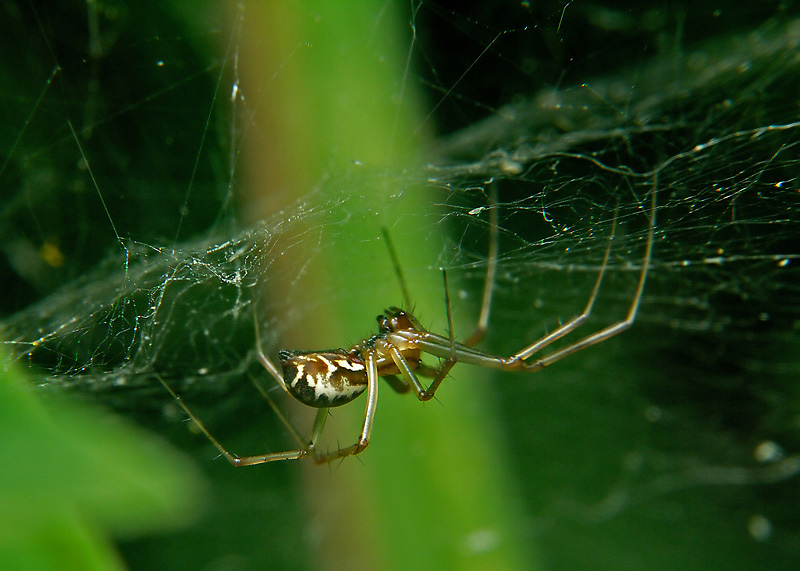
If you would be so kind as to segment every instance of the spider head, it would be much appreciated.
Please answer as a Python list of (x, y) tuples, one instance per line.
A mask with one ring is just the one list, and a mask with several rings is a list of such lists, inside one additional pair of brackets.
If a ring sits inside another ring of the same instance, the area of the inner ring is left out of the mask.
[(391, 333), (399, 330), (416, 329), (409, 314), (403, 310), (393, 306), (385, 310), (384, 314), (377, 317), (379, 329), (382, 333)]

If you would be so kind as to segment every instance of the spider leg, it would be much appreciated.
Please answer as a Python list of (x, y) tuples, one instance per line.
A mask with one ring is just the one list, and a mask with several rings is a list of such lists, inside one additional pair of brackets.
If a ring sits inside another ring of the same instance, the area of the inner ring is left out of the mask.
[[(308, 444), (303, 444), (303, 448), (297, 450), (259, 455), (240, 457), (230, 454), (214, 440), (208, 431), (204, 431), (209, 438), (230, 462), (235, 466), (248, 466), (261, 464), (279, 460), (288, 460), (299, 459), (309, 455), (316, 463), (321, 463), (315, 449), (316, 443), (322, 432), (328, 412), (328, 408), (322, 408), (317, 411), (313, 427), (311, 439)], [(279, 416), (286, 422), (287, 426), (291, 426), (285, 418), (279, 412)], [(198, 425), (199, 420), (193, 419)], [(292, 429), (293, 435), (297, 430)], [(277, 411), (277, 407), (273, 406), (273, 409)]]
[(289, 392), (286, 386), (280, 369), (267, 357), (262, 348), (260, 331), (257, 313), (254, 300), (253, 314), (255, 335), (257, 354), (257, 358), (262, 365), (285, 391)]
[(429, 386), (427, 391), (420, 398), (420, 400), (426, 401), (433, 398), (440, 385), (443, 380), (449, 373), (452, 368), (458, 361), (457, 357), (452, 357), (443, 362), (437, 370), (434, 379)]
[(312, 454), (314, 461), (318, 464), (327, 463), (337, 459), (360, 453), (368, 446), (377, 405), (378, 389), (378, 381), (377, 364), (374, 352), (368, 351), (365, 356), (365, 361), (367, 372), (367, 402), (364, 414), (364, 419), (359, 437), (356, 443), (351, 446), (337, 450), (333, 452), (324, 454)]
[(417, 372), (421, 375), (434, 378), (427, 390), (419, 380), (417, 375), (411, 367), (406, 359), (397, 347), (390, 345), (388, 350), (392, 359), (411, 390), (418, 399), (423, 402), (432, 399), (441, 381), (447, 374), (452, 366), (459, 361), (458, 356), (458, 344), (454, 344), (450, 348), (452, 352), (447, 360), (439, 368), (434, 369), (421, 363), (418, 366)]
[(510, 371), (535, 371), (578, 351), (612, 337), (629, 328), (634, 322), (641, 300), (650, 263), (654, 238), (656, 211), (656, 192), (657, 186), (654, 181), (649, 210), (650, 224), (637, 288), (625, 319), (573, 343), (545, 357), (532, 361), (525, 360), (539, 350), (572, 331), (587, 319), (594, 304), (606, 268), (610, 250), (610, 242), (604, 257), (603, 266), (585, 308), (582, 313), (533, 344), (509, 357), (502, 357), (490, 354), (460, 343), (453, 343), (452, 336), (446, 337), (419, 328), (413, 331), (406, 330), (393, 332), (387, 339), (390, 343), (410, 342), (421, 351), (439, 357), (445, 361), (439, 369), (428, 391), (423, 391), (420, 400), (426, 400), (433, 395), (444, 377), (455, 362), (459, 362), (487, 368), (495, 368)]
[[(468, 339), (459, 345), (463, 346), (472, 347), (484, 338), (490, 314), (497, 266), (498, 244), (498, 223), (497, 188), (493, 183), (490, 187), (489, 199), (490, 227), (489, 250), (487, 260), (487, 269), (484, 282), (480, 315), (475, 329)], [(426, 391), (422, 391), (416, 395), (421, 400), (425, 401), (433, 398), (441, 383), (458, 360), (455, 340), (453, 334), (453, 327), (450, 298), (446, 271), (443, 267), (442, 271), (444, 285), (449, 338), (451, 347), (451, 355), (432, 373), (433, 379)]]
[(400, 286), (406, 308), (410, 310), (412, 307), (411, 300), (403, 272), (392, 240), (387, 227), (381, 226), (381, 232), (386, 244), (394, 270)]
[[(241, 457), (231, 453), (221, 444), (191, 411), (183, 401), (161, 377), (156, 375), (157, 378), (178, 403), (194, 424), (209, 440), (226, 459), (234, 466), (243, 466), (266, 463), (274, 461), (299, 459), (309, 454), (309, 449), (301, 449), (261, 455)], [(312, 445), (315, 440), (312, 436)]]
[[(642, 297), (650, 263), (654, 237), (656, 212), (657, 174), (655, 176), (651, 191), (649, 215), (650, 222), (642, 265), (635, 294), (625, 319), (607, 327), (549, 355), (530, 363), (523, 363), (522, 370), (533, 370), (541, 368), (583, 349), (608, 339), (626, 330), (634, 323)], [(542, 341), (551, 342), (549, 338), (563, 328), (559, 328), (539, 342), (513, 356), (512, 359), (520, 358), (524, 359), (532, 354), (531, 349), (538, 350), (541, 346)], [(596, 291), (594, 291), (590, 300), (590, 304), (594, 302)], [(566, 333), (562, 331), (559, 337)]]
[(310, 455), (314, 456), (316, 443), (320, 436), (327, 418), (327, 408), (319, 409), (313, 427), (310, 439), (306, 440), (280, 409), (264, 388), (251, 376), (251, 381), (255, 387), (270, 406), (279, 419), (289, 431), (300, 446), (302, 448), (308, 451)]
[(427, 391), (421, 383), (412, 369), (408, 362), (397, 347), (390, 344), (388, 348), (389, 353), (394, 363), (410, 388), (417, 398), (422, 401), (428, 400)]
[[(418, 399), (422, 401), (427, 401), (433, 398), (441, 383), (455, 364), (458, 362), (457, 353), (457, 344), (454, 338), (450, 298), (446, 270), (442, 267), (442, 271), (445, 294), (445, 301), (448, 324), (449, 354), (434, 372), (433, 379), (426, 391), (420, 391), (417, 395)], [(485, 332), (486, 323), (482, 323), (484, 318), (488, 321), (488, 305), (484, 304), (479, 321), (478, 326), (475, 331), (467, 342), (477, 342), (482, 338)], [(491, 299), (491, 292), (488, 280), (485, 285), (484, 294), (484, 302)], [(487, 270), (487, 276), (494, 273), (493, 269)]]
[(611, 231), (608, 240), (600, 270), (584, 310), (578, 315), (560, 326), (544, 337), (513, 355), (512, 359), (519, 359), (524, 360), (540, 350), (574, 330), (586, 321), (590, 315), (599, 291), (604, 275), (606, 271), (616, 227), (618, 210), (617, 208), (614, 215)]

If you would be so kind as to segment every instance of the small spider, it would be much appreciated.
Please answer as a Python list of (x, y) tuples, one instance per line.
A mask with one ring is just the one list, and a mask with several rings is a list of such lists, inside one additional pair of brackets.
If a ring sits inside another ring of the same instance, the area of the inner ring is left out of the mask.
[[(397, 391), (403, 393), (410, 391), (421, 401), (432, 399), (442, 381), (456, 363), (513, 371), (537, 371), (567, 356), (608, 339), (629, 328), (635, 319), (642, 295), (650, 261), (655, 227), (656, 193), (654, 188), (650, 193), (649, 228), (637, 288), (625, 319), (542, 357), (531, 359), (537, 353), (583, 324), (589, 317), (607, 267), (616, 224), (615, 216), (600, 270), (584, 310), (545, 336), (508, 357), (496, 356), (472, 347), (483, 338), (488, 323), (497, 257), (497, 208), (493, 201), (491, 212), (492, 234), (480, 317), (475, 332), (463, 343), (454, 341), (446, 272), (443, 272), (447, 312), (450, 334), (446, 336), (427, 331), (412, 314), (396, 307), (390, 307), (377, 317), (378, 333), (348, 348), (317, 351), (279, 351), (280, 369), (261, 351), (257, 323), (258, 360), (283, 389), (303, 404), (318, 409), (310, 439), (304, 439), (282, 414), (264, 390), (257, 386), (301, 446), (295, 450), (242, 457), (232, 454), (220, 444), (165, 382), (160, 380), (196, 425), (232, 465), (242, 466), (309, 457), (319, 464), (360, 453), (368, 446), (377, 403), (378, 381), (381, 376)], [(330, 408), (349, 403), (366, 391), (367, 400), (361, 432), (353, 445), (326, 454), (315, 449)], [(435, 368), (421, 362), (423, 352), (439, 358), (441, 363)], [(405, 287), (390, 240), (389, 249), (404, 291)], [(427, 389), (419, 380), (419, 376), (433, 379)]]

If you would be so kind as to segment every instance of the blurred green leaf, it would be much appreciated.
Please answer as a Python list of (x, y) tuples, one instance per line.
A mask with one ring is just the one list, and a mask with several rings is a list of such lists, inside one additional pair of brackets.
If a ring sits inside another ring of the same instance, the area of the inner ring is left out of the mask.
[(19, 372), (11, 368), (0, 375), (0, 466), (0, 569), (113, 569), (123, 567), (107, 534), (129, 535), (171, 528), (187, 523), (197, 515), (203, 484), (190, 463), (164, 443), (108, 413), (58, 394), (38, 395)]

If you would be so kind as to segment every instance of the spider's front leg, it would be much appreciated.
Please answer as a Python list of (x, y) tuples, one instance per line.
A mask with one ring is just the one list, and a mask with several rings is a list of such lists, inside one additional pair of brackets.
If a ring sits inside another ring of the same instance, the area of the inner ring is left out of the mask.
[[(418, 352), (416, 353), (413, 367), (401, 350), (393, 343), (387, 342), (385, 351), (389, 353), (392, 361), (410, 389), (419, 400), (423, 402), (432, 399), (441, 381), (455, 362), (453, 362), (448, 366), (442, 368), (443, 372), (439, 379), (439, 371), (433, 369), (419, 362)], [(427, 389), (422, 385), (414, 371), (415, 369), (425, 376), (436, 378)]]

